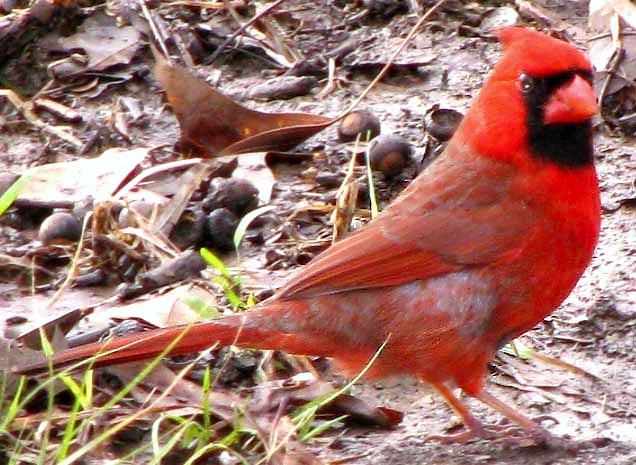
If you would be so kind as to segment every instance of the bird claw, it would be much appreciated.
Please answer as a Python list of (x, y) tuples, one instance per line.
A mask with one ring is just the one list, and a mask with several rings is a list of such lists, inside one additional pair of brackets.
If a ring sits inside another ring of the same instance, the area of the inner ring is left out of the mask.
[(551, 448), (564, 448), (567, 444), (567, 440), (555, 436), (546, 430), (538, 426), (531, 430), (522, 429), (515, 425), (505, 424), (494, 425), (475, 427), (459, 433), (449, 434), (440, 434), (430, 435), (425, 438), (425, 441), (437, 441), (444, 444), (463, 444), (473, 439), (485, 439), (494, 442), (499, 442), (512, 447), (527, 447), (537, 445), (542, 445)]
[(490, 439), (490, 438), (482, 436), (482, 434), (473, 432), (472, 430), (468, 430), (460, 433), (450, 434), (441, 434), (429, 435), (423, 440), (428, 441), (435, 441), (439, 442), (443, 444), (464, 444), (473, 439)]
[(425, 439), (425, 441), (436, 441), (445, 444), (463, 444), (473, 439), (485, 439), (489, 440), (494, 439), (497, 435), (480, 425), (478, 427), (474, 427), (463, 432), (450, 434), (440, 434), (428, 435)]

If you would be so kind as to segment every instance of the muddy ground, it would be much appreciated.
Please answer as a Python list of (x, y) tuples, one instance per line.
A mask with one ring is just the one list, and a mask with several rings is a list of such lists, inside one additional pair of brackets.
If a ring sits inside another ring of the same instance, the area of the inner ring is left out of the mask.
[[(558, 311), (519, 340), (540, 353), (566, 361), (592, 375), (576, 373), (535, 360), (523, 362), (515, 358), (500, 358), (493, 364), (492, 391), (531, 417), (552, 417), (544, 423), (550, 431), (582, 441), (579, 451), (549, 450), (535, 446), (519, 447), (483, 441), (462, 445), (444, 445), (422, 441), (426, 435), (451, 428), (450, 411), (439, 398), (415, 383), (403, 380), (385, 385), (360, 383), (353, 392), (374, 403), (405, 411), (405, 420), (391, 431), (350, 426), (315, 440), (309, 447), (326, 461), (347, 459), (346, 464), (582, 464), (626, 465), (636, 463), (636, 283), (636, 209), (621, 200), (634, 196), (636, 174), (635, 139), (599, 126), (596, 136), (596, 163), (602, 187), (603, 218), (601, 239), (592, 263), (576, 289)], [(389, 182), (379, 182), (382, 206), (427, 162), (420, 161), (438, 146), (425, 131), (425, 113), (434, 105), (464, 111), (501, 51), (497, 43), (478, 35), (487, 25), (466, 26), (468, 13), (458, 1), (453, 9), (434, 17), (414, 39), (402, 61), (427, 63), (417, 68), (394, 71), (373, 89), (362, 105), (380, 116), (383, 133), (401, 134), (416, 147), (414, 160), (404, 174)], [(214, 66), (197, 66), (200, 75), (213, 78), (218, 88), (248, 106), (269, 111), (302, 111), (334, 116), (357, 96), (417, 18), (398, 9), (395, 14), (365, 14), (364, 6), (342, 8), (339, 2), (288, 2), (281, 9), (304, 19), (293, 42), (308, 57), (336, 48), (348, 34), (370, 40), (358, 59), (374, 64), (337, 70), (338, 86), (325, 96), (318, 96), (327, 79), (319, 75), (319, 83), (309, 95), (285, 100), (262, 101), (245, 98), (245, 90), (281, 73), (248, 53), (225, 54)], [(84, 141), (94, 138), (85, 155), (51, 135), (44, 135), (19, 118), (5, 103), (0, 132), (0, 170), (19, 173), (29, 166), (96, 155), (111, 147), (171, 146), (177, 139), (178, 127), (150, 74), (140, 73), (138, 77), (90, 98), (63, 92), (57, 94), (66, 104), (78, 110), (90, 124), (76, 127), (75, 133)], [(345, 171), (348, 155), (331, 127), (304, 143), (299, 151), (320, 153), (319, 158), (281, 167), (271, 200), (281, 221), (300, 205), (308, 205), (333, 195), (337, 187), (322, 187), (307, 178), (308, 169), (323, 172)], [(48, 290), (31, 294), (24, 284), (5, 279), (1, 286), (3, 316), (27, 315), (54, 291)], [(586, 47), (587, 2), (549, 2), (551, 16), (563, 20), (559, 25), (579, 46)], [(3, 72), (31, 90), (46, 81), (42, 62), (17, 59)], [(130, 125), (127, 138), (113, 128), (112, 117), (123, 97), (136, 100), (143, 107), (143, 123)], [(196, 9), (173, 8), (161, 11), (171, 34), (202, 20)], [(56, 310), (75, 307), (80, 301), (95, 302), (109, 295), (109, 288), (75, 294), (61, 301)], [(36, 230), (17, 232), (2, 225), (2, 249), (35, 240)], [(266, 267), (266, 248), (248, 244), (243, 252), (248, 260)], [(515, 3), (502, 1), (473, 7), (480, 14), (491, 11), (509, 14)], [(478, 418), (494, 424), (501, 418), (476, 402), (468, 401)], [(282, 253), (287, 259), (283, 268), (294, 269), (299, 247), (286, 244)], [(146, 71), (153, 64), (150, 52), (145, 48), (131, 66)], [(328, 232), (327, 215), (315, 218), (314, 239)], [(517, 21), (545, 29), (545, 23), (534, 23), (525, 15)]]

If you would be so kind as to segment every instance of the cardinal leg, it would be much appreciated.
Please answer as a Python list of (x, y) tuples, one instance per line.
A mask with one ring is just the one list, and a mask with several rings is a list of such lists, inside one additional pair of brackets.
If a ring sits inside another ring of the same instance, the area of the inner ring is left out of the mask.
[(473, 396), (500, 413), (507, 418), (525, 430), (538, 443), (549, 445), (557, 445), (562, 442), (534, 421), (528, 418), (495, 397), (485, 390), (482, 390)]
[[(444, 443), (463, 443), (475, 438), (502, 440), (518, 446), (527, 445), (528, 436), (518, 437), (519, 430), (508, 425), (493, 425), (485, 426), (474, 417), (464, 402), (457, 398), (449, 388), (442, 384), (432, 385), (461, 418), (468, 430), (457, 434), (449, 434), (429, 435), (425, 440), (435, 440)], [(531, 420), (496, 398), (486, 391), (482, 390), (473, 396), (500, 413), (527, 432), (534, 443), (547, 445), (553, 447), (571, 447), (568, 442), (554, 436), (535, 422)]]
[(455, 434), (446, 434), (430, 435), (426, 437), (426, 440), (433, 440), (445, 443), (463, 443), (474, 438), (482, 438), (489, 439), (493, 436), (473, 415), (468, 408), (466, 404), (453, 394), (452, 390), (443, 384), (432, 384), (433, 387), (444, 399), (462, 419), (464, 424), (469, 429), (467, 431)]

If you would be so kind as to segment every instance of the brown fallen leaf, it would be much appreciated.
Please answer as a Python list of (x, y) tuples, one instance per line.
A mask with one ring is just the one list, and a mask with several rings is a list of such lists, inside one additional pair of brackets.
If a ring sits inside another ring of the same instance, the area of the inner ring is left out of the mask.
[(55, 52), (69, 53), (81, 51), (83, 59), (74, 66), (61, 66), (51, 73), (61, 79), (70, 79), (89, 72), (100, 72), (114, 66), (129, 64), (141, 46), (141, 34), (132, 26), (119, 26), (116, 19), (103, 12), (99, 12), (88, 18), (80, 25), (75, 33), (67, 37), (47, 37), (43, 43), (43, 48)]
[[(49, 340), (53, 339), (55, 334), (65, 334), (69, 331), (85, 316), (93, 310), (92, 306), (85, 309), (73, 309), (48, 320), (40, 322), (34, 327), (18, 335), (15, 339), (21, 342), (26, 347), (35, 350), (40, 350), (42, 346), (42, 332), (44, 332)], [(59, 344), (62, 348), (66, 348), (63, 344)]]
[(188, 306), (184, 299), (194, 297), (214, 307), (217, 299), (210, 291), (194, 284), (187, 284), (178, 287), (165, 294), (153, 296), (145, 300), (138, 301), (125, 305), (117, 305), (94, 312), (89, 318), (91, 327), (109, 326), (114, 321), (120, 321), (128, 319), (137, 319), (156, 327), (164, 327), (177, 324), (186, 324), (199, 321), (203, 318)]
[(16, 201), (16, 205), (43, 205), (70, 208), (74, 203), (91, 196), (97, 199), (107, 198), (112, 196), (151, 151), (147, 148), (139, 148), (131, 150), (109, 149), (100, 156), (92, 159), (81, 159), (69, 162), (56, 163), (39, 166), (34, 169), (30, 180), (20, 193)]
[[(289, 379), (264, 382), (255, 387), (250, 406), (254, 411), (263, 412), (275, 412), (279, 409), (279, 405), (287, 405), (292, 412), (295, 407), (299, 407), (331, 393), (336, 389), (330, 382), (318, 379), (305, 373), (300, 373)], [(393, 428), (403, 420), (403, 412), (385, 407), (378, 407), (370, 405), (362, 399), (350, 394), (343, 393), (320, 408), (320, 414), (343, 415), (348, 415), (348, 420), (360, 424), (381, 428)]]
[(306, 113), (267, 113), (249, 109), (219, 92), (202, 80), (197, 78), (184, 68), (177, 65), (171, 65), (158, 55), (154, 73), (157, 80), (166, 93), (167, 99), (176, 115), (180, 126), (180, 150), (195, 156), (208, 157), (272, 150), (287, 151), (334, 123), (337, 119)]

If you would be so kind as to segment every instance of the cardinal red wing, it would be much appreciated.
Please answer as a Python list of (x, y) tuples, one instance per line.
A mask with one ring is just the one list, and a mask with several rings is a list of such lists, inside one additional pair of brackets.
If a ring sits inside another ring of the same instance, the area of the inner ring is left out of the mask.
[(424, 176), (416, 179), (394, 203), (376, 219), (357, 233), (333, 245), (304, 268), (277, 293), (276, 297), (284, 299), (335, 293), (349, 290), (389, 286), (419, 280), (473, 266), (480, 266), (511, 259), (518, 254), (531, 234), (534, 217), (523, 200), (510, 195), (509, 185), (514, 181), (513, 169), (507, 165), (474, 158), (461, 164), (447, 158), (439, 160), (427, 169)]

